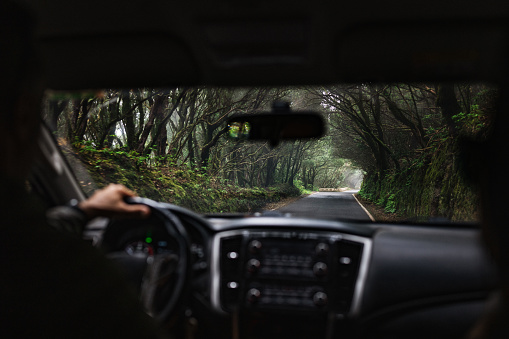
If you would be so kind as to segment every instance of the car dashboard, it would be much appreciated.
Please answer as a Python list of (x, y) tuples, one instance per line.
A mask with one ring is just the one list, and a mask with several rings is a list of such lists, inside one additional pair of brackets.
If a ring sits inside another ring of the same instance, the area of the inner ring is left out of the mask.
[[(381, 338), (425, 337), (444, 338), (463, 337), (483, 312), (488, 297), (496, 289), (496, 278), (493, 266), (480, 244), (478, 229), (467, 227), (437, 227), (383, 224), (299, 218), (254, 216), (248, 217), (206, 218), (174, 205), (165, 205), (181, 220), (189, 235), (192, 273), (188, 284), (192, 290), (184, 302), (187, 321), (193, 318), (193, 336), (197, 338), (215, 336), (238, 338)], [(157, 219), (118, 221), (108, 226), (105, 232), (91, 228), (87, 235), (109, 251), (120, 250), (132, 255), (139, 253), (154, 254), (174, 251), (175, 243), (161, 228)]]

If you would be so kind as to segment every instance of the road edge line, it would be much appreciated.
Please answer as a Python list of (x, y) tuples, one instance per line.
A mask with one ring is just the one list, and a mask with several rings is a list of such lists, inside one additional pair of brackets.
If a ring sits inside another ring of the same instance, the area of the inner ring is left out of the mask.
[(356, 197), (355, 194), (352, 194), (352, 195), (357, 202), (360, 206), (367, 214), (371, 220), (372, 222), (376, 222), (376, 220), (374, 218), (369, 212), (360, 202)]

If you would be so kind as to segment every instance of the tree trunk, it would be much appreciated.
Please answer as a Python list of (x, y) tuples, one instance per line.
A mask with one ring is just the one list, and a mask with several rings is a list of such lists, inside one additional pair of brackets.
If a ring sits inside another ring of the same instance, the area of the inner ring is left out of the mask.
[(441, 109), (443, 117), (447, 125), (449, 132), (450, 136), (457, 137), (458, 131), (456, 124), (452, 117), (462, 112), (457, 100), (454, 89), (454, 85), (450, 84), (441, 84), (439, 87), (437, 97), (437, 104)]
[(164, 108), (166, 107), (168, 99), (167, 95), (160, 95), (155, 98), (154, 102), (150, 111), (148, 121), (144, 128), (137, 146), (136, 151), (140, 154), (144, 154), (145, 152), (144, 148), (154, 124), (156, 117), (158, 116), (162, 117), (164, 113)]

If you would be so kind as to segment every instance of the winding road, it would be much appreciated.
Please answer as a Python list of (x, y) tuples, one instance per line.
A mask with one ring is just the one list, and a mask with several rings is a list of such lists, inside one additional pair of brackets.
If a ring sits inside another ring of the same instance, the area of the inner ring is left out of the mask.
[(279, 212), (286, 213), (290, 213), (294, 216), (299, 217), (309, 217), (325, 219), (351, 219), (365, 221), (371, 221), (370, 217), (367, 213), (356, 200), (353, 195), (359, 191), (356, 190), (350, 190), (352, 191), (338, 192), (318, 192), (310, 195), (295, 202), (278, 209)]

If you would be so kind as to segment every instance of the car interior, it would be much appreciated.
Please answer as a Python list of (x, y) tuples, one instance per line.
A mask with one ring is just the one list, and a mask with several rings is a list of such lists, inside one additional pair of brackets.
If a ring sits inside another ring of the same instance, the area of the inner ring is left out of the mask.
[[(148, 220), (118, 220), (96, 219), (87, 226), (84, 238), (122, 266), (139, 291), (147, 312), (178, 338), (464, 338), (488, 309), (488, 301), (499, 289), (498, 269), (490, 255), (489, 243), (483, 242), (484, 223), (378, 223), (358, 221), (263, 215), (243, 216), (202, 215), (181, 207), (140, 197), (129, 202), (146, 204), (154, 211)], [(482, 81), (504, 89), (508, 78), (509, 6), (500, 0), (403, 2), (398, 0), (353, 2), (231, 1), (98, 1), (74, 2), (58, 0), (38, 1), (25, 0), (37, 19), (36, 37), (48, 90), (74, 92), (106, 88), (201, 86), (294, 86), (345, 83)], [(31, 175), (32, 184), (51, 205), (62, 205), (72, 199), (86, 199), (82, 190), (49, 130), (43, 126), (39, 144), (39, 157)], [(507, 186), (503, 126), (507, 119), (502, 112), (496, 121), (497, 131), (482, 162), (485, 179), (480, 184), (487, 193), (483, 217), (494, 230), (506, 225), (504, 198), (499, 193)], [(147, 265), (147, 259), (134, 244), (145, 239), (150, 234), (159, 253), (166, 253)], [(149, 268), (157, 278), (173, 276), (164, 286), (140, 280)], [(498, 111), (506, 107), (502, 98)], [(503, 248), (504, 235), (497, 238)]]

